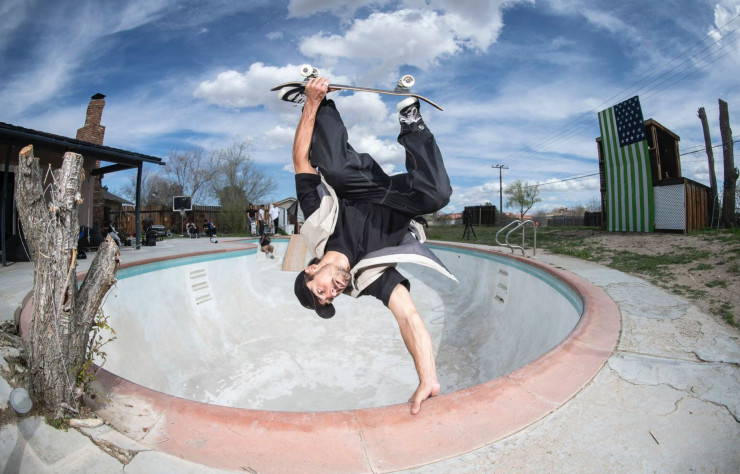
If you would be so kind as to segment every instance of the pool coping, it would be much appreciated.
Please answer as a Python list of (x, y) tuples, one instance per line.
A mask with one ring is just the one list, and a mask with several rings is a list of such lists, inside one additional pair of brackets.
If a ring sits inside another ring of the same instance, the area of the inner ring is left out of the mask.
[[(277, 412), (223, 407), (182, 399), (137, 385), (102, 369), (94, 387), (108, 402), (102, 404), (89, 400), (96, 413), (119, 431), (142, 445), (142, 449), (155, 449), (187, 460), (222, 469), (280, 472), (387, 472), (417, 467), (466, 453), (511, 435), (552, 413), (583, 389), (599, 371), (616, 347), (621, 328), (621, 319), (617, 304), (595, 285), (576, 275), (530, 259), (469, 246), (434, 242), (441, 247), (465, 249), (520, 261), (550, 274), (562, 281), (582, 298), (584, 306), (581, 319), (571, 333), (555, 347), (531, 363), (513, 372), (472, 387), (432, 398), (424, 402), (420, 415), (410, 415), (408, 404), (333, 412)], [(244, 250), (234, 249), (175, 255), (131, 263), (125, 267), (202, 254)]]

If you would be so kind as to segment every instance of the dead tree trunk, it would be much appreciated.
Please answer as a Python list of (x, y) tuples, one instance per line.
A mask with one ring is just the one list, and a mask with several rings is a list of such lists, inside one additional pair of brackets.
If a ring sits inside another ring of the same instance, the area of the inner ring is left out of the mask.
[(710, 226), (713, 226), (715, 222), (715, 215), (719, 215), (719, 204), (714, 159), (709, 127), (704, 107), (702, 107), (698, 109), (698, 115), (702, 125), (704, 136), (705, 146), (708, 160), (711, 196), (710, 211), (711, 215), (710, 222)]
[(33, 398), (55, 412), (57, 418), (67, 410), (77, 410), (82, 393), (77, 387), (77, 376), (84, 362), (91, 328), (102, 299), (114, 282), (118, 258), (118, 247), (109, 237), (101, 245), (84, 281), (79, 290), (76, 282), (78, 228), (78, 206), (81, 201), (80, 187), (84, 178), (83, 156), (70, 152), (66, 153), (61, 168), (43, 174), (33, 153), (33, 147), (29, 145), (21, 150), (19, 157), (17, 200), (19, 213), (34, 265), (33, 312), (30, 331), (27, 341), (30, 391)]
[(724, 178), (722, 212), (721, 223), (726, 228), (730, 228), (735, 226), (736, 182), (738, 178), (738, 170), (734, 165), (734, 154), (732, 132), (730, 127), (728, 107), (727, 103), (720, 99), (719, 102), (719, 121), (723, 147), (724, 169)]

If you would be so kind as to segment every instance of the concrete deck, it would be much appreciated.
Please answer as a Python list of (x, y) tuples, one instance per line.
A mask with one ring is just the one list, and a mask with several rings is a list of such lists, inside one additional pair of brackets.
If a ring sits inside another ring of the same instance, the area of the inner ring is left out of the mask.
[[(622, 332), (617, 347), (591, 382), (545, 417), (500, 440), (463, 454), (404, 472), (567, 472), (621, 471), (642, 472), (682, 472), (689, 471), (738, 472), (740, 468), (740, 425), (738, 421), (740, 410), (740, 332), (698, 311), (694, 306), (639, 279), (596, 265), (569, 258), (537, 255), (536, 261), (572, 272), (602, 288), (618, 305), (622, 316)], [(108, 425), (65, 432), (56, 431), (37, 418), (26, 418), (0, 428), (0, 464), (7, 472), (220, 472), (150, 448), (119, 433)], [(16, 264), (0, 269), (0, 318), (11, 319), (32, 285), (31, 264)], [(214, 245), (226, 247), (238, 244), (221, 239), (218, 245), (203, 239), (171, 241), (158, 247), (145, 247), (138, 251), (124, 249), (121, 256), (123, 263), (212, 249)], [(278, 463), (271, 469), (255, 469), (248, 461), (234, 470), (242, 472), (299, 472), (322, 471), (321, 467)], [(0, 400), (6, 401), (10, 388), (0, 379)], [(404, 440), (391, 440), (402, 456)], [(386, 472), (382, 465), (375, 464), (367, 471)], [(385, 425), (382, 419), (375, 424), (381, 431)], [(449, 443), (458, 434), (449, 431)]]

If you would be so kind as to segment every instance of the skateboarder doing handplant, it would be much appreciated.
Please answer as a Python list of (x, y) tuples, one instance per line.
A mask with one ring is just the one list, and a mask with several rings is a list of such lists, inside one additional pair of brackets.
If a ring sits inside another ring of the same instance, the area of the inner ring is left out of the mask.
[(304, 105), (295, 136), (293, 151), (297, 196), (306, 221), (300, 231), (314, 259), (295, 279), (295, 294), (303, 306), (314, 310), (321, 318), (331, 318), (336, 313), (332, 301), (343, 292), (353, 296), (372, 295), (382, 301), (396, 318), (404, 342), (414, 361), (420, 383), (410, 399), (412, 414), (419, 414), (423, 400), (439, 394), (440, 390), (430, 336), (409, 292), (410, 282), (394, 268), (398, 262), (412, 262), (430, 267), (457, 281), (424, 243), (424, 230), (412, 218), (439, 210), (448, 203), (452, 190), (436, 141), (419, 114), (419, 100), (410, 96), (398, 104), (401, 131), (397, 141), (406, 149), (406, 173), (388, 176), (369, 154), (356, 152), (347, 141), (347, 131), (333, 101), (327, 99), (329, 79), (313, 77), (302, 87), (282, 89), (278, 96), (283, 100)]

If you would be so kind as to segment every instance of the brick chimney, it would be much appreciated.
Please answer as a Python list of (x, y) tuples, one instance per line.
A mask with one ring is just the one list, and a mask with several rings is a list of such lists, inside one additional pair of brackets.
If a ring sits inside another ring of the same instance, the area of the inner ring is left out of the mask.
[(98, 93), (92, 96), (88, 107), (85, 121), (85, 125), (77, 130), (76, 138), (85, 141), (99, 145), (103, 145), (105, 127), (101, 125), (102, 112), (105, 105), (105, 95)]
[[(77, 130), (76, 139), (99, 145), (103, 145), (105, 128), (101, 123), (103, 109), (105, 105), (105, 95), (98, 93), (91, 97), (87, 110), (85, 121), (85, 125)], [(104, 216), (104, 199), (102, 189), (102, 176), (95, 176), (93, 180), (92, 215), (92, 224), (102, 228)], [(94, 167), (99, 169), (100, 165), (100, 161), (96, 161)]]

